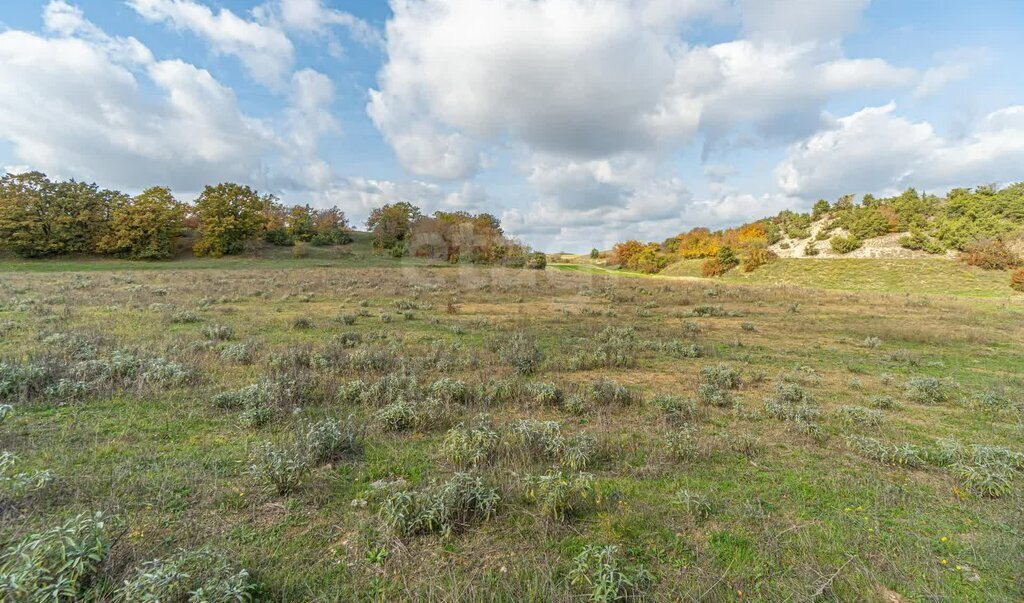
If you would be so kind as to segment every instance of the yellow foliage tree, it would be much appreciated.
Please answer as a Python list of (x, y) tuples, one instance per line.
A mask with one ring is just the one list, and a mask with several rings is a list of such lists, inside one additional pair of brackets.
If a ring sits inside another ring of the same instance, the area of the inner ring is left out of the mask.
[(126, 197), (114, 203), (111, 209), (108, 230), (98, 242), (97, 249), (100, 253), (108, 253), (133, 259), (166, 259), (173, 256), (175, 249), (175, 240), (181, 235), (185, 216), (185, 207), (174, 198), (169, 189), (161, 187), (151, 187), (132, 199)]

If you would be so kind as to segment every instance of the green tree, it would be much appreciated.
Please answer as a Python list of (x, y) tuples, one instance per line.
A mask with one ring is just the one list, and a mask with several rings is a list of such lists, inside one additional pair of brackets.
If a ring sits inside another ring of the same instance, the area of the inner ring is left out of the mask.
[(0, 182), (0, 243), (22, 257), (39, 257), (71, 253), (86, 253), (94, 251), (107, 226), (109, 209), (114, 202), (125, 197), (122, 193), (99, 189), (96, 185), (76, 181), (52, 182), (43, 173), (31, 172), (17, 175), (7, 174)]
[(98, 243), (97, 250), (102, 253), (108, 253), (133, 259), (165, 259), (173, 257), (175, 241), (182, 233), (186, 207), (175, 199), (167, 187), (151, 187), (132, 199), (125, 197), (117, 200), (112, 205), (108, 230)]
[(195, 203), (195, 209), (200, 237), (193, 247), (195, 255), (216, 257), (240, 253), (248, 243), (258, 238), (263, 232), (267, 223), (265, 211), (276, 199), (272, 196), (261, 197), (258, 193), (249, 187), (232, 183), (226, 183), (215, 186), (207, 186)]
[(403, 248), (413, 225), (422, 215), (419, 209), (407, 202), (400, 202), (373, 209), (367, 221), (367, 228), (372, 233), (373, 245), (376, 250), (391, 250), (393, 255)]

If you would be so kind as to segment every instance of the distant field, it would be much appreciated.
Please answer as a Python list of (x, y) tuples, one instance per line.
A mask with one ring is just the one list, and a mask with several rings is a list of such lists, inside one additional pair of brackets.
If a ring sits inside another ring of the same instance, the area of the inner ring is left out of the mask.
[[(14, 405), (0, 429), (0, 448), (17, 455), (16, 472), (52, 471), (55, 479), (38, 490), (16, 493), (0, 482), (0, 549), (81, 513), (106, 512), (102, 538), (111, 546), (81, 600), (121, 601), (124, 581), (147, 582), (138, 564), (208, 547), (225, 555), (232, 572), (244, 567), (258, 601), (580, 601), (589, 600), (714, 601), (1020, 601), (1024, 595), (1024, 306), (1001, 299), (905, 296), (913, 285), (877, 280), (900, 295), (654, 278), (617, 278), (580, 269), (539, 272), (472, 268), (356, 268), (277, 258), (253, 268), (240, 262), (173, 270), (71, 272), (79, 263), (47, 262), (61, 272), (7, 272), (0, 280), (0, 400)], [(845, 264), (800, 262), (772, 265), (771, 271), (811, 278), (796, 265), (841, 270)], [(871, 282), (863, 264), (848, 264), (831, 285)], [(945, 264), (928, 282), (932, 291), (958, 274)]]
[[(865, 259), (780, 259), (748, 274), (736, 268), (720, 279), (724, 282), (755, 284), (785, 284), (816, 288), (856, 291), (875, 291), (892, 293), (952, 295), (982, 297), (1013, 297), (1015, 293), (1009, 286), (1009, 273), (1002, 271), (988, 271), (970, 267), (955, 261), (931, 259), (905, 259), (901, 260)], [(659, 275), (665, 276), (700, 277), (701, 260), (684, 260), (671, 265)]]

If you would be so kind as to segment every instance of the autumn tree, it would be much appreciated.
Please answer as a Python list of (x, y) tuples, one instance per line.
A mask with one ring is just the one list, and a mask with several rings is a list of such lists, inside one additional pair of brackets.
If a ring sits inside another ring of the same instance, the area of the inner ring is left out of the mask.
[(73, 253), (87, 253), (95, 251), (97, 242), (103, 235), (107, 225), (110, 205), (124, 197), (123, 193), (102, 189), (95, 185), (76, 181), (52, 182), (43, 173), (31, 172), (17, 175), (7, 174), (0, 182), (0, 237), (3, 245), (22, 257), (37, 257)]
[(714, 256), (721, 247), (721, 242), (720, 238), (714, 235), (706, 228), (693, 228), (691, 231), (678, 235), (679, 243), (678, 250), (680, 255), (684, 258), (691, 259), (706, 258)]
[(266, 224), (265, 211), (268, 205), (277, 201), (273, 196), (261, 196), (248, 186), (231, 183), (226, 183), (215, 186), (207, 186), (195, 203), (195, 212), (198, 219), (198, 228), (200, 236), (193, 249), (196, 255), (217, 257), (241, 252), (246, 244), (259, 237), (264, 231)]
[(118, 199), (112, 204), (108, 230), (98, 242), (97, 251), (134, 259), (166, 259), (173, 256), (175, 249), (175, 241), (182, 233), (186, 207), (175, 199), (168, 188), (152, 187), (133, 198), (124, 197)]
[(372, 235), (374, 249), (378, 251), (388, 250), (395, 255), (403, 255), (405, 251), (405, 244), (413, 225), (422, 215), (419, 209), (407, 202), (400, 202), (373, 209), (367, 221), (367, 227)]
[(612, 250), (613, 263), (628, 267), (635, 256), (641, 252), (644, 248), (644, 244), (639, 241), (633, 240), (615, 244)]

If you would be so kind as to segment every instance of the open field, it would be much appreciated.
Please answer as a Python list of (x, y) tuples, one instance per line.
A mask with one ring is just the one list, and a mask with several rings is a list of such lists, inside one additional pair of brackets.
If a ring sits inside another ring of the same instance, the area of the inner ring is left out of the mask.
[[(630, 599), (728, 601), (1021, 601), (1024, 590), (1024, 303), (985, 278), (949, 262), (896, 279), (897, 263), (870, 274), (845, 260), (776, 262), (748, 276), (735, 271), (722, 282), (623, 278), (582, 272), (423, 267), (379, 268), (386, 259), (307, 259), (183, 261), (127, 272), (109, 263), (25, 262), (33, 269), (0, 274), (0, 393), (14, 409), (0, 428), (0, 447), (17, 455), (17, 472), (52, 471), (54, 479), (36, 491), (2, 494), (0, 525), (5, 546), (81, 513), (104, 511), (109, 553), (83, 588), (84, 600), (116, 600), (140, 562), (206, 546), (223, 552), (233, 567), (247, 569), (256, 601), (426, 600), (559, 601)], [(898, 295), (739, 284), (775, 280), (830, 289), (881, 287)], [(905, 295), (919, 292), (962, 294), (962, 299)]]

